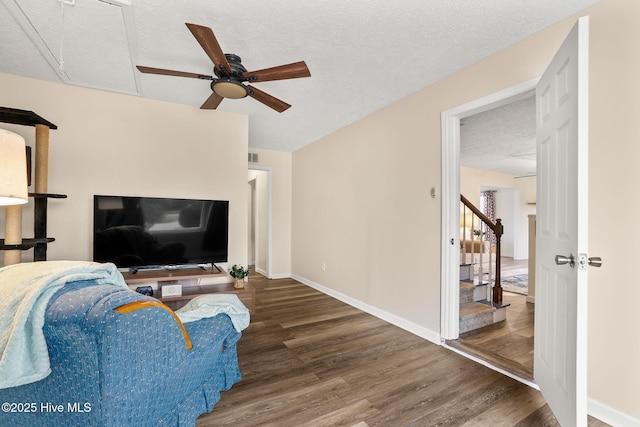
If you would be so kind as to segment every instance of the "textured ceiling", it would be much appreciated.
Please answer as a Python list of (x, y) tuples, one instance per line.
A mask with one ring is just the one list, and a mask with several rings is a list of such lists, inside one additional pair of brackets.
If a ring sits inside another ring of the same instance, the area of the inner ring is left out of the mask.
[(288, 111), (278, 113), (250, 98), (223, 101), (218, 109), (250, 115), (249, 146), (291, 152), (315, 141), (517, 41), (591, 5), (598, 0), (485, 0), (476, 2), (467, 0), (362, 0), (356, 1), (250, 0), (244, 1), (182, 0), (0, 0), (0, 72), (109, 90), (199, 107), (210, 94), (208, 82), (186, 78), (140, 74), (133, 66), (139, 65), (212, 75), (212, 64), (184, 24), (188, 22), (212, 27), (224, 52), (239, 55), (247, 69), (253, 70), (305, 60), (312, 74), (310, 78), (260, 83), (255, 86), (292, 105)]
[(494, 109), (461, 119), (460, 140), (460, 165), (478, 169), (490, 170), (520, 177), (535, 175), (536, 171), (536, 140), (535, 117), (535, 97), (533, 91), (526, 98)]

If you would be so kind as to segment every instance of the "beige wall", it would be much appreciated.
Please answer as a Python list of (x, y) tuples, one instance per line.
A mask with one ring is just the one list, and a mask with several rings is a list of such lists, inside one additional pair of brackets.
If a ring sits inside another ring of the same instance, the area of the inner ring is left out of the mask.
[[(49, 200), (48, 233), (57, 240), (49, 245), (48, 259), (92, 260), (93, 194), (223, 199), (230, 201), (230, 225), (229, 262), (246, 264), (247, 252), (247, 166), (248, 120), (246, 116), (215, 111), (205, 111), (192, 107), (72, 86), (0, 74), (0, 89), (2, 106), (33, 111), (57, 125), (59, 129), (51, 131), (49, 177), (49, 192), (67, 194), (67, 200)], [(32, 147), (36, 133), (32, 127), (9, 125), (2, 123), (2, 127), (21, 134)], [(25, 209), (24, 236), (32, 236), (32, 202)], [(32, 260), (32, 251), (25, 253), (24, 260)], [(3, 211), (0, 220), (4, 224)]]
[(536, 201), (536, 177), (515, 179), (513, 175), (478, 169), (465, 167), (460, 167), (460, 192), (470, 201), (479, 207), (480, 205), (480, 193), (483, 186), (514, 189), (520, 191), (521, 196), (520, 199), (523, 204)]
[[(311, 145), (293, 153), (292, 271), (296, 276), (436, 333), (440, 332), (440, 199), (429, 198), (429, 188), (440, 186), (440, 112), (540, 76), (576, 19), (570, 19), (544, 30)], [(635, 197), (633, 183), (640, 182), (640, 143), (640, 56), (637, 51), (640, 40), (640, 2), (633, 0), (604, 0), (586, 12), (591, 15), (590, 190), (590, 255), (604, 258), (603, 268), (590, 270), (588, 396), (592, 400), (590, 408), (607, 408), (640, 421), (640, 407), (637, 403), (640, 392), (640, 325), (635, 316), (640, 290), (633, 279), (637, 269), (627, 242), (640, 241), (640, 227), (628, 227), (640, 213), (640, 198)]]
[(589, 189), (589, 255), (603, 257), (603, 268), (589, 270), (589, 396), (640, 420), (640, 338), (640, 323), (635, 317), (640, 296), (640, 289), (632, 278), (637, 274), (637, 262), (628, 242), (640, 240), (640, 228), (631, 226), (640, 215), (640, 203), (635, 184), (640, 182), (640, 169), (637, 165), (640, 154), (640, 56), (637, 51), (640, 44), (640, 2), (632, 0), (611, 0), (602, 2), (592, 9), (591, 25)]
[(420, 110), (413, 99), (392, 106), (295, 153), (293, 167), (292, 268), (295, 275), (403, 319), (414, 327), (439, 332), (439, 274), (440, 202), (429, 197), (429, 188), (440, 184), (439, 170), (432, 165), (439, 162), (439, 141), (429, 142), (428, 129), (439, 127), (439, 116)]

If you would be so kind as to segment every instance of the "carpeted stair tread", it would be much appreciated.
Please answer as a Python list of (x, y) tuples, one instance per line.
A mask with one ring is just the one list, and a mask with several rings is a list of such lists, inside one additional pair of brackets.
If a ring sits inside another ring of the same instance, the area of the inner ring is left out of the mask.
[[(483, 274), (480, 279), (478, 275), (473, 275), (472, 268), (474, 264), (460, 264), (459, 299), (460, 306), (459, 317), (459, 333), (464, 333), (477, 329), (502, 321), (506, 319), (506, 309), (507, 305), (497, 306), (486, 299), (490, 297), (490, 282), (487, 280), (490, 274)], [(518, 276), (511, 280), (520, 279), (521, 273), (520, 269), (514, 269), (503, 273), (507, 277)], [(503, 278), (503, 282), (509, 283), (510, 279)], [(510, 291), (510, 289), (505, 289), (505, 291)]]
[(469, 303), (465, 303), (460, 305), (460, 316), (461, 318), (465, 317), (481, 315), (488, 312), (491, 313), (497, 309), (490, 305), (482, 303), (476, 302), (471, 302)]
[(469, 303), (474, 301), (474, 296), (475, 284), (464, 281), (460, 281), (460, 303), (462, 304)]
[(481, 300), (486, 299), (487, 295), (487, 289), (485, 284), (480, 284), (467, 281), (460, 281), (460, 304), (462, 304)]
[(476, 302), (472, 302), (468, 303), (460, 304), (459, 325), (459, 333), (463, 333), (483, 327), (495, 323), (495, 318), (494, 314), (497, 310), (496, 308), (491, 306), (492, 305)]

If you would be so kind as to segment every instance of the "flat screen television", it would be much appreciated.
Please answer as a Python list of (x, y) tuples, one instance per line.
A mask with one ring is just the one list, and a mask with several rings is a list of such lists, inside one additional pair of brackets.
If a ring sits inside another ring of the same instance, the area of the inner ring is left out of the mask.
[(129, 268), (133, 271), (144, 268), (177, 268), (195, 266), (204, 266), (228, 261), (228, 201), (169, 198), (94, 195), (94, 208), (93, 259), (97, 262), (111, 262), (121, 268)]

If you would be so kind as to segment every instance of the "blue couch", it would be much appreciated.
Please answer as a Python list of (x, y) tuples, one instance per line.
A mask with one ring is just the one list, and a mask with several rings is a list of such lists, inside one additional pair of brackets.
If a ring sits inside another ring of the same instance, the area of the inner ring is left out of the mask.
[(135, 301), (153, 299), (128, 290), (87, 280), (65, 285), (51, 298), (46, 309), (44, 330), (52, 373), (42, 380), (12, 388), (0, 389), (0, 426), (193, 426), (198, 415), (210, 411), (220, 398), (220, 391), (227, 390), (240, 379), (235, 345), (241, 334), (235, 330), (229, 317), (225, 314), (183, 324), (194, 348), (187, 350), (186, 338), (171, 313), (159, 307), (153, 306), (121, 314), (113, 309)]

